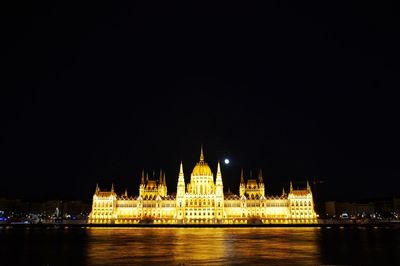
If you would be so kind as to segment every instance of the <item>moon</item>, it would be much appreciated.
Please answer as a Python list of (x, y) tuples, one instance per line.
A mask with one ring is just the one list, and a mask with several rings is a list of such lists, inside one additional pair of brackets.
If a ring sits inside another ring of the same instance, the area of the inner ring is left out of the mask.
[(227, 157), (224, 161), (224, 162), (227, 166), (230, 162), (230, 161)]

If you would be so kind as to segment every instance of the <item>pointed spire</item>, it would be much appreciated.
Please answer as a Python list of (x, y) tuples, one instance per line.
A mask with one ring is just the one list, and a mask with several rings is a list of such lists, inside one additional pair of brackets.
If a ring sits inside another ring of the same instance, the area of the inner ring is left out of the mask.
[(124, 195), (126, 197), (128, 197), (128, 193), (126, 188), (125, 190)]
[(163, 173), (161, 168), (160, 170), (159, 183), (160, 184), (164, 183), (163, 182)]
[(201, 145), (200, 161), (201, 162), (205, 161), (204, 160), (203, 149), (203, 145)]
[(282, 189), (282, 195), (283, 197), (286, 193), (285, 192), (284, 186)]
[(183, 164), (181, 160), (180, 167), (179, 177), (184, 175), (183, 172)]
[(166, 175), (164, 171), (163, 176), (163, 185), (166, 186)]
[(98, 193), (100, 191), (98, 183), (96, 183), (96, 186), (95, 193)]
[(263, 183), (262, 169), (260, 169), (258, 179), (259, 179), (259, 183)]
[(218, 191), (221, 191), (218, 193), (223, 193), (221, 189), (223, 186), (222, 176), (221, 171), (220, 164), (219, 160), (217, 166), (216, 183), (217, 189), (220, 188)]
[(114, 184), (112, 182), (111, 191), (112, 192), (114, 192)]
[(310, 188), (309, 181), (307, 179), (307, 190), (310, 191), (311, 189)]
[(222, 177), (220, 165), (220, 164), (219, 160), (217, 166), (216, 182), (217, 185), (222, 185)]
[(240, 183), (242, 184), (246, 183), (244, 181), (244, 176), (243, 167), (241, 170), (241, 178)]
[(177, 188), (177, 197), (182, 197), (185, 193), (185, 183), (183, 169), (183, 165), (182, 160), (180, 164), (180, 169), (179, 174)]
[(290, 181), (290, 192), (294, 191), (293, 190), (292, 181)]
[(141, 180), (141, 184), (142, 184), (146, 183), (144, 181), (145, 176), (144, 172), (144, 168), (142, 171)]
[(146, 181), (147, 183), (149, 179), (148, 175), (148, 172), (146, 172)]

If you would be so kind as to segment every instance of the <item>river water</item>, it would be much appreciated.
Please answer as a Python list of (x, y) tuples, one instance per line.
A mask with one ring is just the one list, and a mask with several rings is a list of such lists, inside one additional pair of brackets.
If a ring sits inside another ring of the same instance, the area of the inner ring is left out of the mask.
[(400, 265), (400, 230), (387, 228), (263, 228), (256, 228), (57, 228), (0, 228), (0, 265), (186, 265), (372, 265)]

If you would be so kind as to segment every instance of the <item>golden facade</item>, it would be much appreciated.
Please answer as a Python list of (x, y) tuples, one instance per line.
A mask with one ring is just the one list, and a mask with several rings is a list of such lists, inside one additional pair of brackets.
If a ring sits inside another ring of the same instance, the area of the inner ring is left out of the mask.
[(119, 196), (115, 193), (113, 185), (110, 191), (101, 191), (97, 185), (93, 198), (92, 211), (87, 222), (97, 224), (132, 224), (143, 223), (166, 224), (243, 224), (247, 223), (284, 224), (296, 224), (317, 223), (317, 215), (314, 210), (312, 193), (308, 183), (306, 189), (294, 190), (291, 182), (289, 193), (282, 192), (281, 196), (266, 196), (261, 170), (257, 179), (249, 179), (245, 181), (242, 170), (239, 191), (239, 196), (230, 192), (224, 194), (222, 176), (219, 161), (215, 178), (211, 169), (205, 161), (202, 149), (201, 148), (200, 160), (194, 168), (191, 174), (189, 183), (185, 183), (182, 163), (181, 161), (176, 194), (168, 195), (165, 175), (161, 171), (159, 180), (150, 180), (142, 171), (141, 183), (139, 187), (139, 196), (129, 197), (126, 191), (123, 195)]

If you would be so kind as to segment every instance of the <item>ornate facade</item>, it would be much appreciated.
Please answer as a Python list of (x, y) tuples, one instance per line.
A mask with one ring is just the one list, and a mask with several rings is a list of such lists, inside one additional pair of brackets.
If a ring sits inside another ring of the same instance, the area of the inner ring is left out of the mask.
[(282, 224), (317, 223), (317, 216), (314, 210), (312, 193), (308, 181), (306, 189), (294, 190), (291, 182), (289, 193), (282, 192), (281, 196), (266, 196), (261, 170), (257, 179), (249, 179), (245, 181), (242, 170), (238, 196), (230, 192), (224, 194), (222, 176), (219, 161), (215, 178), (205, 159), (201, 148), (200, 160), (194, 168), (191, 174), (189, 183), (185, 183), (182, 163), (181, 161), (176, 194), (168, 195), (165, 175), (161, 171), (159, 180), (150, 180), (142, 171), (141, 183), (139, 187), (139, 196), (128, 196), (127, 192), (119, 196), (115, 193), (113, 185), (110, 191), (101, 191), (97, 185), (93, 197), (92, 212), (90, 213), (88, 222), (98, 224), (129, 224), (144, 223), (167, 224), (228, 224), (261, 223), (269, 224), (274, 223)]

